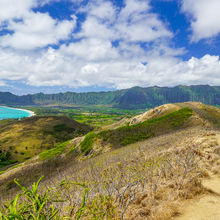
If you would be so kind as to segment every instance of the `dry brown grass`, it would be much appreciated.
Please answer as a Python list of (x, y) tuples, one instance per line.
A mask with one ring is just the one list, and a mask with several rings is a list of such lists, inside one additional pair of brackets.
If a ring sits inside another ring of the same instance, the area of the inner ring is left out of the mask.
[[(73, 182), (85, 183), (88, 188), (88, 192), (86, 195), (86, 207), (84, 211), (84, 219), (93, 219), (94, 215), (97, 217), (100, 213), (105, 213), (105, 219), (161, 219), (166, 220), (179, 215), (182, 201), (187, 199), (191, 199), (207, 192), (201, 183), (201, 179), (210, 177), (209, 169), (216, 174), (220, 164), (219, 152), (217, 149), (218, 142), (215, 137), (217, 132), (199, 127), (194, 127), (158, 137), (145, 141), (134, 144), (109, 152), (103, 154), (93, 158), (76, 158), (73, 154), (62, 156), (51, 161), (46, 161), (36, 165), (35, 163), (31, 164), (25, 168), (20, 168), (21, 172), (15, 173), (14, 178), (24, 173), (24, 179), (33, 173), (46, 176), (41, 191), (52, 185), (57, 185), (57, 183), (65, 179), (68, 184), (62, 189), (62, 197), (66, 201), (57, 206), (63, 210), (63, 215), (70, 216), (81, 203), (83, 189), (78, 186), (69, 184)], [(0, 175), (0, 183), (8, 182), (9, 179), (2, 180)], [(3, 196), (1, 199), (6, 200)], [(33, 180), (33, 176), (29, 177)]]

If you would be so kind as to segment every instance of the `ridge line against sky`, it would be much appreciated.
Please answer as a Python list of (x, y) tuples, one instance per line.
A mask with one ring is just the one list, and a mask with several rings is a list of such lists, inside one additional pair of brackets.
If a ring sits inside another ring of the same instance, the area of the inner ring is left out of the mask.
[(200, 85), (198, 84), (220, 85), (220, 62), (219, 58), (220, 52), (220, 20), (220, 0), (100, 0), (0, 0), (0, 91), (10, 91), (16, 94), (23, 94), (40, 92), (53, 93), (69, 91), (75, 91), (82, 92), (121, 89), (136, 86), (146, 87), (151, 86)]

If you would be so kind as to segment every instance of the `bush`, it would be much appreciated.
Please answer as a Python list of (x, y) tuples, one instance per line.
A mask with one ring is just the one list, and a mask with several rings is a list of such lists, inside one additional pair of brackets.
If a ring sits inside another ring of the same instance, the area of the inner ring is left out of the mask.
[(57, 156), (61, 155), (64, 151), (69, 142), (70, 141), (65, 141), (67, 142), (64, 142), (60, 144), (56, 147), (46, 151), (42, 152), (39, 156), (41, 160), (49, 159)]
[(80, 144), (81, 151), (86, 155), (92, 150), (95, 137), (96, 137), (96, 134), (93, 132), (89, 132), (85, 137), (84, 139)]

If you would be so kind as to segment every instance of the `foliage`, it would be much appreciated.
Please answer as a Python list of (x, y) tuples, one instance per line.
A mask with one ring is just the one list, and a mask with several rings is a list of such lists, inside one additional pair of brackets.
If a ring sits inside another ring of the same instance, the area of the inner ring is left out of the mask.
[(84, 139), (80, 144), (81, 151), (86, 155), (92, 150), (95, 137), (96, 137), (96, 134), (93, 132), (89, 132), (85, 137)]
[(177, 86), (172, 88), (164, 87), (149, 87), (147, 88), (135, 87), (128, 89), (114, 91), (104, 92), (98, 92), (78, 93), (70, 92), (54, 94), (45, 94), (41, 93), (30, 95), (17, 96), (7, 92), (8, 93), (0, 92), (0, 104), (13, 105), (18, 105), (22, 106), (29, 105), (35, 106), (36, 105), (65, 105), (69, 104), (74, 105), (111, 105), (123, 109), (137, 109), (150, 108), (167, 103), (171, 103), (191, 101), (198, 101), (202, 102), (206, 104), (217, 105), (219, 104), (220, 94), (220, 86), (196, 85), (198, 86)]
[[(50, 188), (42, 194), (38, 194), (38, 187), (43, 177), (41, 177), (38, 181), (37, 183), (33, 183), (32, 188), (31, 190), (25, 187), (20, 185), (20, 183), (16, 180), (15, 179), (15, 183), (19, 186), (22, 191), (22, 193), (21, 194), (17, 194), (15, 198), (7, 205), (5, 205), (5, 210), (1, 213), (0, 214), (2, 220), (21, 220), (25, 219), (42, 220), (46, 220), (46, 219), (50, 220), (55, 219), (56, 215), (57, 215), (59, 210), (55, 208), (54, 207), (51, 203), (55, 202), (55, 197), (57, 196), (49, 193), (52, 189)], [(18, 200), (22, 198), (20, 197), (24, 197), (23, 203), (19, 203)]]
[(127, 110), (115, 108), (110, 105), (83, 105), (79, 106), (73, 105), (69, 105), (67, 106), (63, 106), (41, 107), (28, 107), (28, 109), (34, 112), (38, 116), (49, 116), (53, 115), (60, 116), (65, 116), (73, 119), (80, 123), (83, 123), (91, 125), (96, 127), (100, 127), (104, 125), (108, 125), (118, 121), (124, 118), (130, 118), (137, 114), (139, 114), (143, 112), (142, 110)]
[(40, 159), (43, 160), (48, 159), (61, 155), (64, 151), (66, 147), (69, 143), (69, 141), (65, 141), (67, 142), (64, 142), (60, 144), (54, 148), (51, 149), (43, 152), (39, 155)]
[[(47, 220), (58, 219), (56, 220), (62, 219), (58, 213), (62, 211), (54, 206), (57, 206), (54, 204), (65, 202), (61, 199), (61, 192), (63, 188), (68, 188), (70, 184), (82, 187), (83, 189), (82, 201), (78, 209), (77, 208), (73, 214), (75, 219), (77, 220), (82, 217), (85, 208), (86, 202), (86, 197), (89, 190), (87, 185), (74, 182), (66, 182), (66, 180), (62, 180), (61, 183), (56, 186), (49, 188), (40, 194), (38, 191), (40, 182), (43, 178), (43, 175), (37, 182), (32, 184), (32, 189), (29, 189), (23, 186), (16, 180), (13, 180), (19, 187), (22, 191), (22, 193), (17, 194), (13, 200), (7, 204), (5, 204), (5, 208), (0, 212), (0, 220), (21, 220), (25, 219), (36, 220)], [(70, 219), (71, 215), (66, 219)]]
[(59, 132), (66, 131), (70, 133), (70, 132), (74, 132), (75, 130), (76, 129), (72, 127), (72, 128), (67, 126), (66, 124), (58, 124), (60, 125), (55, 125), (53, 128), (55, 132)]
[(1, 149), (0, 152), (0, 162), (7, 161), (9, 160), (11, 155), (10, 156), (10, 152), (3, 152)]
[(112, 130), (108, 130), (100, 132), (98, 135), (100, 137), (105, 141), (109, 142), (113, 144), (113, 146), (126, 145), (147, 139), (153, 136), (157, 136), (157, 135), (170, 132), (180, 128), (183, 126), (185, 121), (191, 116), (192, 116), (192, 109), (186, 107), (179, 110), (160, 117), (153, 119), (148, 120), (144, 122), (134, 125), (129, 126), (129, 125), (117, 128), (118, 129)]
[(17, 160), (11, 160), (11, 156), (10, 152), (5, 152), (1, 150), (0, 151), (0, 168), (4, 167), (5, 166), (13, 164), (17, 162)]
[[(132, 157), (122, 158), (116, 163), (106, 163), (106, 166), (100, 166), (95, 168), (94, 166), (88, 166), (85, 172), (78, 170), (71, 179), (77, 179), (78, 174), (82, 175), (83, 179), (88, 180), (88, 182), (80, 183), (69, 180), (63, 179), (58, 185), (45, 189), (38, 190), (42, 177), (40, 178), (38, 182), (33, 184), (31, 190), (23, 186), (17, 181), (15, 181), (22, 191), (22, 193), (18, 194), (10, 203), (6, 204), (4, 209), (0, 213), (0, 219), (5, 220), (36, 219), (40, 220), (53, 219), (92, 219), (96, 220), (103, 219), (119, 219), (123, 220), (129, 208), (134, 202), (138, 205), (138, 200), (146, 200), (153, 205), (160, 203), (157, 194), (162, 190), (169, 190), (169, 185), (172, 184), (172, 195), (175, 191), (175, 198), (177, 198), (187, 184), (200, 175), (201, 171), (197, 163), (201, 158), (195, 145), (191, 148), (185, 149), (175, 149), (172, 151), (166, 152), (159, 156), (149, 157), (141, 151), (132, 155)], [(170, 198), (170, 192), (167, 197)], [(149, 217), (143, 216), (147, 219)]]

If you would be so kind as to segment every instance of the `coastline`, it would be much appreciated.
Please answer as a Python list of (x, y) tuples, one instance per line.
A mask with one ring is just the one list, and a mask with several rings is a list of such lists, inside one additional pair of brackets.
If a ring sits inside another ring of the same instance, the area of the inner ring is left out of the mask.
[(29, 113), (30, 115), (26, 117), (31, 117), (36, 115), (35, 112), (25, 109), (16, 108), (5, 106), (0, 106), (1, 107), (3, 107), (13, 109), (24, 111)]

